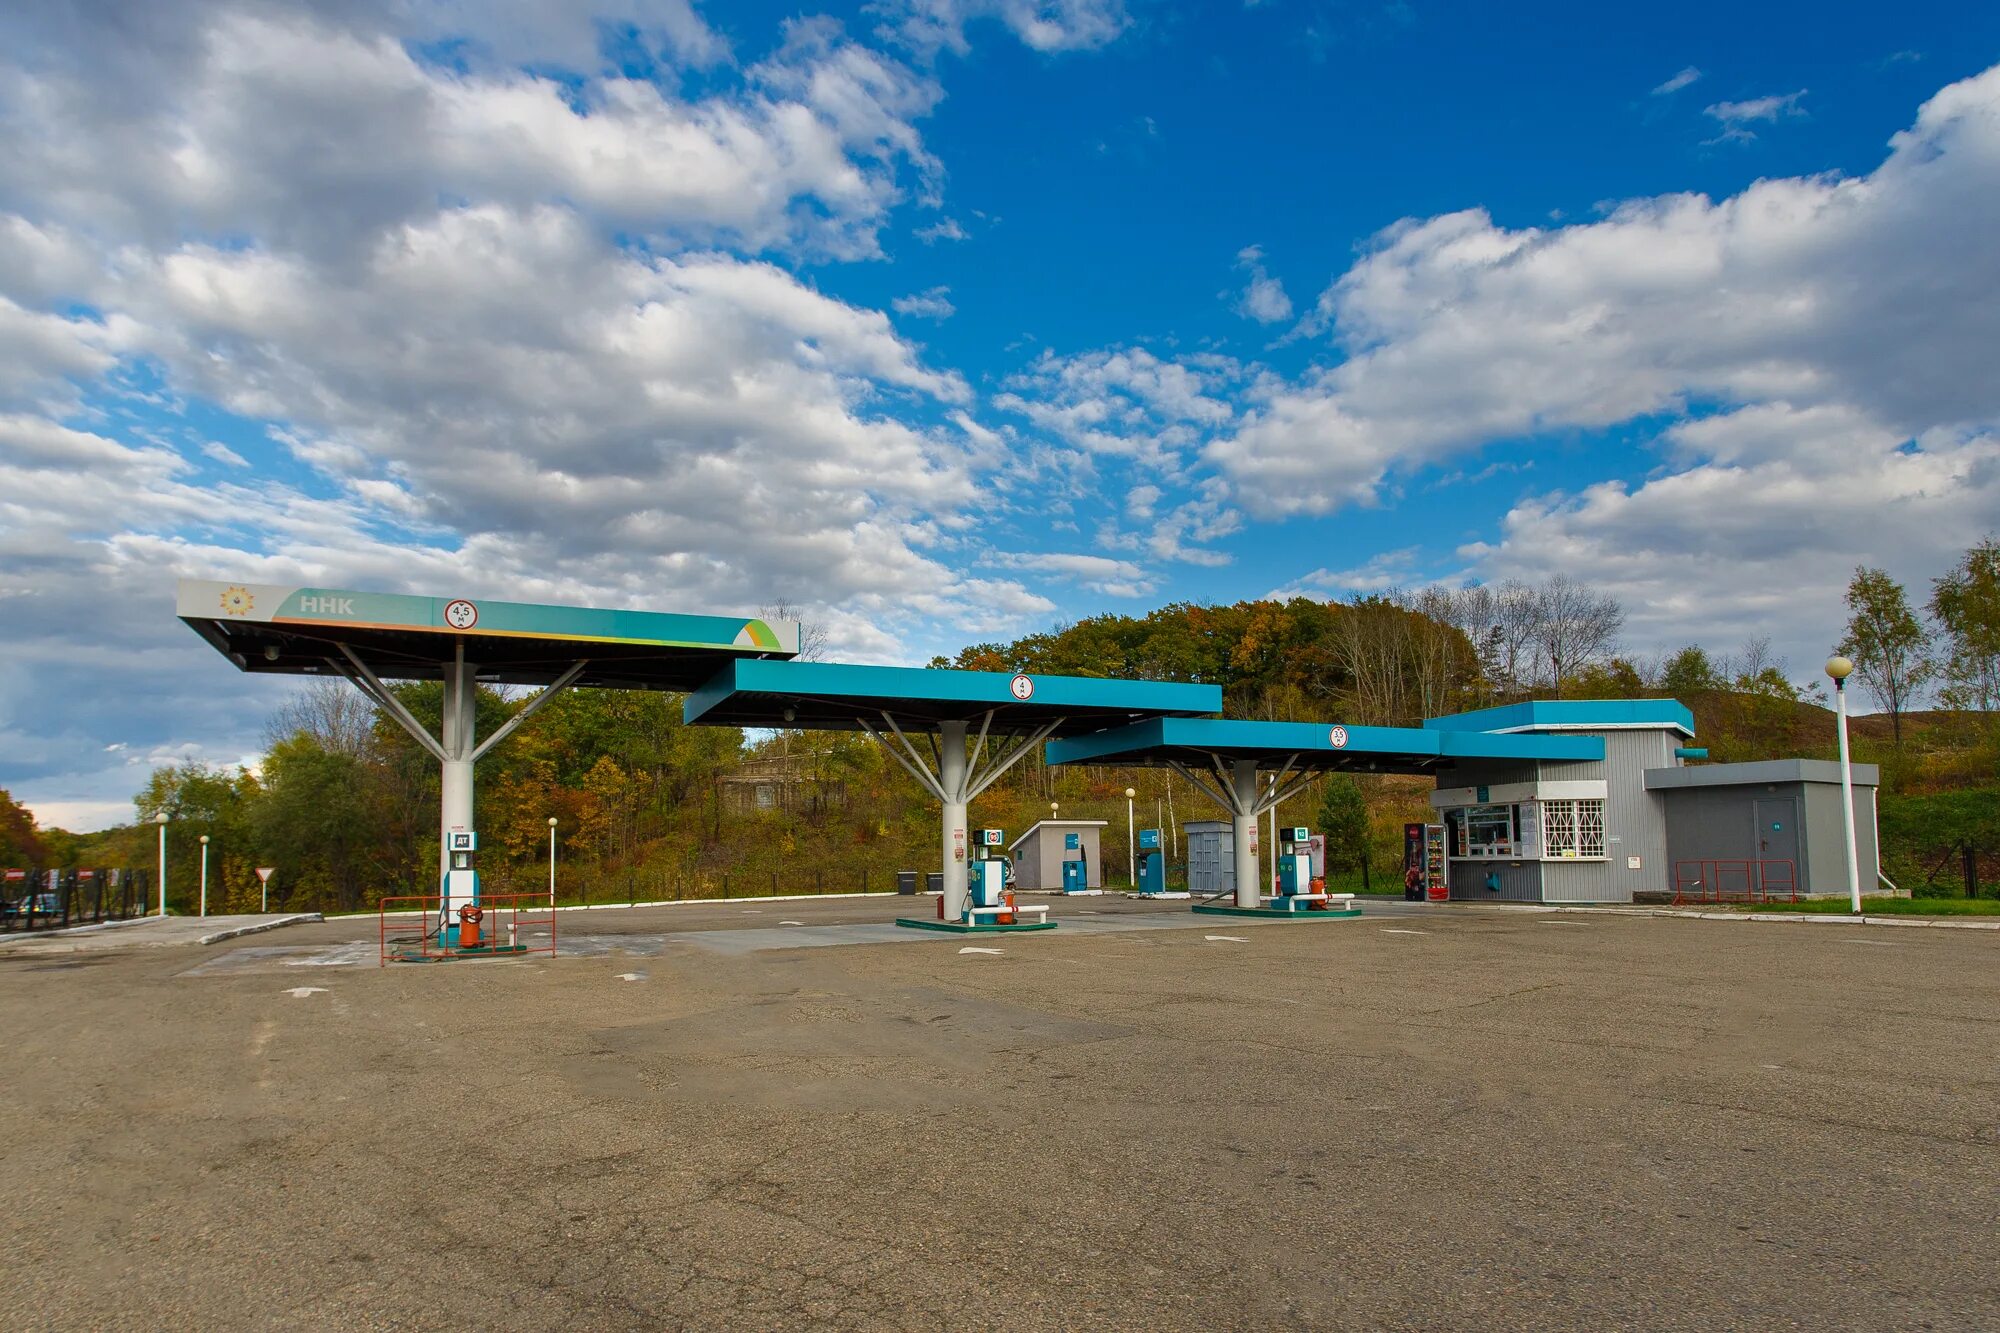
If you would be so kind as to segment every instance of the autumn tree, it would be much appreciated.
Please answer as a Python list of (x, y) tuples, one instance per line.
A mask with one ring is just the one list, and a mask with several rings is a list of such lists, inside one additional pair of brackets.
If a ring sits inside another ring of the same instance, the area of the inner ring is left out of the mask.
[(1858, 567), (1845, 595), (1850, 619), (1838, 650), (1853, 660), (1856, 676), (1890, 718), (1895, 747), (1900, 754), (1903, 745), (1902, 718), (1934, 673), (1930, 652), (1930, 635), (1909, 606), (1903, 587), (1882, 570)]
[(20, 868), (36, 866), (42, 862), (47, 850), (37, 828), (33, 815), (13, 800), (9, 792), (0, 789), (0, 866)]
[(1943, 694), (1950, 706), (1990, 713), (2000, 708), (2000, 542), (1990, 537), (1967, 551), (1956, 567), (1934, 581), (1928, 610), (1947, 636), (1943, 675), (1946, 683)]

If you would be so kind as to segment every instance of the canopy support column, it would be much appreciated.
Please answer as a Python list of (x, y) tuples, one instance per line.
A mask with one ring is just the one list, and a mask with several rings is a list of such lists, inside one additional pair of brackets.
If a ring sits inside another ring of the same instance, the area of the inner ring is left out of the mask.
[(940, 724), (939, 785), (944, 794), (941, 829), (943, 916), (947, 921), (956, 921), (963, 916), (967, 904), (968, 806), (968, 757), (966, 749), (968, 726), (963, 720)]
[(1242, 909), (1260, 907), (1259, 856), (1255, 841), (1260, 792), (1259, 774), (1256, 759), (1240, 759), (1233, 762), (1230, 806), (1233, 826), (1235, 881), (1235, 904)]

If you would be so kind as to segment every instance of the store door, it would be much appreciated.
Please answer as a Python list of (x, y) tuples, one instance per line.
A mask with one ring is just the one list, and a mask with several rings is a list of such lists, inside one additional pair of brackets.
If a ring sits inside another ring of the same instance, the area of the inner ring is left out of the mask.
[(1795, 801), (1791, 799), (1757, 799), (1753, 804), (1759, 859), (1766, 861), (1779, 861), (1789, 863), (1782, 866), (1763, 867), (1753, 878), (1753, 884), (1761, 883), (1787, 889), (1798, 880), (1798, 836)]

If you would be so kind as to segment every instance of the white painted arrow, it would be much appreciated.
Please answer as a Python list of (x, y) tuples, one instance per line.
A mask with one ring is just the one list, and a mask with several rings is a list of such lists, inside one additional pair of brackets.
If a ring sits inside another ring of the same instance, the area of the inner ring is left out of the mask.
[(304, 998), (317, 993), (326, 993), (325, 988), (305, 986), (287, 989), (286, 993), (296, 998)]
[(1248, 942), (1246, 937), (1234, 937), (1223, 935), (1205, 935), (1205, 940), (1215, 942)]
[(968, 946), (961, 948), (958, 952), (962, 955), (968, 954), (987, 955), (1000, 955), (1005, 951), (995, 948)]

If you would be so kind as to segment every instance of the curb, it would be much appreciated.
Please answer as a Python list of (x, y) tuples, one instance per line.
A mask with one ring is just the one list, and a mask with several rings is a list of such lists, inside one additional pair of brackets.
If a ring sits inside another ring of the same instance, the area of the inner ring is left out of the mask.
[(1659, 917), (1716, 921), (1761, 922), (1791, 924), (1858, 925), (1908, 928), (2000, 930), (2000, 921), (1966, 921), (1937, 918), (1914, 918), (1894, 916), (1858, 916), (1833, 914), (1699, 911), (1647, 908), (1586, 907), (1543, 904), (1529, 906), (1542, 911), (1585, 914)]
[(200, 945), (208, 945), (239, 937), (263, 932), (294, 924), (319, 923), (325, 919), (321, 913), (314, 912), (287, 916), (277, 920), (238, 927), (199, 937), (195, 942)]
[[(550, 909), (556, 912), (580, 912), (610, 910), (630, 910), (688, 905), (723, 905), (735, 903), (809, 901), (907, 896), (898, 894), (893, 890), (814, 894), (743, 896), (723, 898), (658, 900), (654, 901), (563, 905)], [(340, 913), (338, 919), (359, 919), (385, 915), (391, 917), (415, 917), (423, 914), (415, 911), (399, 911), (386, 913), (364, 912)]]

